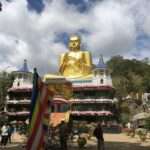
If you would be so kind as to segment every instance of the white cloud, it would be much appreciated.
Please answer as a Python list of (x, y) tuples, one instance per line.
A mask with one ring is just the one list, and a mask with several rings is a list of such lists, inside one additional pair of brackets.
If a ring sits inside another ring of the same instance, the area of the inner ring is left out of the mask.
[[(56, 36), (60, 33), (64, 32), (70, 34), (75, 33), (82, 29), (86, 30), (89, 34), (81, 33), (83, 40), (83, 44), (85, 45), (86, 49), (91, 51), (94, 59), (101, 53), (108, 57), (118, 54), (132, 56), (132, 49), (136, 49), (135, 41), (138, 34), (137, 27), (141, 26), (140, 27), (146, 34), (150, 35), (149, 24), (150, 20), (148, 16), (144, 16), (148, 13), (148, 8), (150, 8), (147, 4), (147, 0), (144, 0), (142, 4), (139, 0), (134, 0), (134, 2), (130, 2), (129, 0), (106, 0), (101, 2), (97, 2), (95, 5), (91, 5), (91, 7), (88, 12), (84, 13), (78, 12), (74, 5), (69, 5), (63, 0), (59, 1), (55, 0), (49, 1), (50, 0), (45, 0), (45, 7), (42, 13), (40, 14), (37, 13), (28, 9), (26, 0), (14, 0), (9, 3), (3, 0), (3, 10), (0, 14), (0, 51), (1, 55), (0, 57), (1, 67), (5, 68), (7, 66), (11, 65), (19, 67), (22, 63), (24, 58), (28, 60), (30, 65), (30, 68), (37, 67), (40, 73), (52, 72), (58, 70), (58, 63), (59, 55), (67, 50), (66, 46), (61, 42), (55, 42)], [(142, 18), (143, 24), (137, 19), (141, 16)], [(146, 4), (146, 11), (144, 8)], [(143, 52), (142, 55), (143, 58)]]
[(91, 11), (90, 16), (91, 14), (91, 23), (92, 22), (89, 29), (91, 33), (88, 37), (84, 37), (87, 39), (88, 47), (94, 50), (96, 55), (99, 50), (99, 53), (103, 53), (103, 54), (108, 56), (108, 55), (112, 54), (112, 55), (124, 53), (126, 50), (132, 48), (133, 44), (134, 43), (136, 38), (135, 25), (131, 15), (127, 12), (126, 7), (122, 7), (122, 5), (118, 3), (112, 2), (105, 2), (101, 3), (100, 3), (94, 7)]
[(145, 20), (143, 27), (145, 33), (149, 36), (150, 36), (150, 16), (148, 15)]

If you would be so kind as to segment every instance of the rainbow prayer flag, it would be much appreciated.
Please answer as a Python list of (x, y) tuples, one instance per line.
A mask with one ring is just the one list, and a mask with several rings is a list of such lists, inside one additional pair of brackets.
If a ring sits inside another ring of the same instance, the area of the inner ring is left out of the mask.
[(28, 138), (27, 145), (26, 149), (29, 150), (39, 150), (44, 149), (44, 138), (45, 132), (43, 123), (44, 119), (44, 115), (48, 108), (48, 100), (53, 97), (53, 92), (50, 91), (45, 84), (44, 84), (36, 71), (36, 69), (34, 69), (33, 82), (33, 86), (31, 102), (30, 119), (29, 137)]

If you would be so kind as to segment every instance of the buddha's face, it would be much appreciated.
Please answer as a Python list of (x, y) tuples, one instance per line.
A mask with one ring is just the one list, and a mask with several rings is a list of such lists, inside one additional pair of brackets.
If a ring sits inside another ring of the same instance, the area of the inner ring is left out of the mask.
[(70, 50), (73, 51), (79, 51), (80, 49), (80, 38), (76, 36), (72, 37), (71, 37), (69, 42), (69, 46), (68, 44)]

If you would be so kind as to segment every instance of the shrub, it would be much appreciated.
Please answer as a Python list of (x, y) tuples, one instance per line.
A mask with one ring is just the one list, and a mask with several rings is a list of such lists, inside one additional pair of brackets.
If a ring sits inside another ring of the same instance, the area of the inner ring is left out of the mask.
[(147, 132), (146, 130), (142, 129), (140, 130), (138, 130), (137, 133), (139, 136), (140, 140), (144, 142), (146, 140)]
[(131, 130), (130, 135), (131, 137), (135, 137), (135, 131), (133, 130)]
[(146, 119), (145, 122), (145, 128), (150, 131), (150, 117)]
[(79, 135), (78, 142), (77, 140), (79, 148), (81, 149), (85, 146), (87, 142), (85, 138), (84, 137), (80, 137)]

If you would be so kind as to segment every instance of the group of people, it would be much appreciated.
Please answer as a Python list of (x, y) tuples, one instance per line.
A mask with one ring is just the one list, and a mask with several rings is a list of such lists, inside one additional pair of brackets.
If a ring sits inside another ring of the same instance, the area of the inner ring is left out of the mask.
[(1, 138), (1, 146), (6, 146), (6, 145), (8, 142), (11, 143), (11, 137), (13, 130), (12, 126), (8, 124), (9, 125), (5, 125), (5, 123), (1, 128), (0, 132)]
[[(67, 124), (66, 124), (63, 120), (59, 126), (59, 138), (61, 150), (66, 150), (68, 149), (67, 144), (68, 134), (69, 132)], [(99, 122), (93, 132), (93, 136), (95, 136), (97, 140), (97, 150), (104, 150), (104, 140), (102, 126), (101, 128), (101, 123)]]

